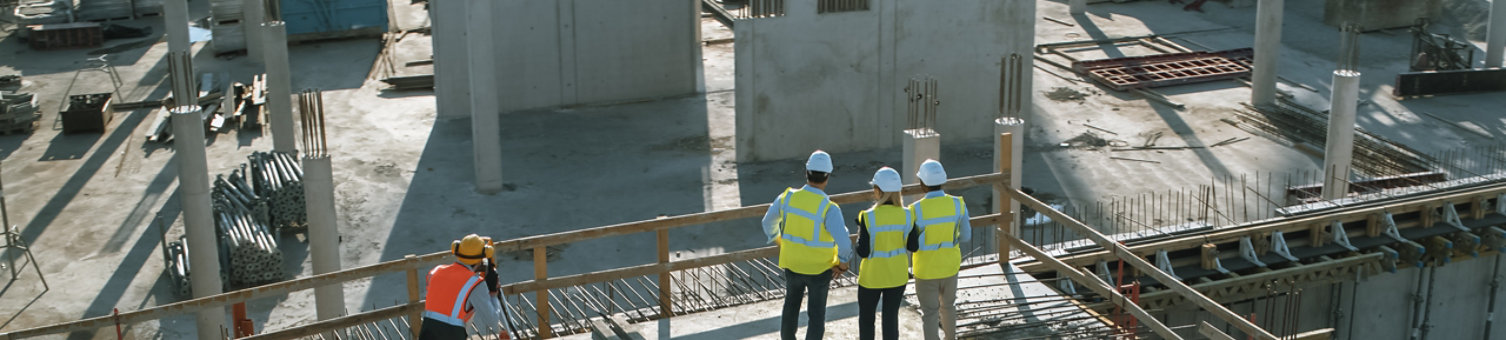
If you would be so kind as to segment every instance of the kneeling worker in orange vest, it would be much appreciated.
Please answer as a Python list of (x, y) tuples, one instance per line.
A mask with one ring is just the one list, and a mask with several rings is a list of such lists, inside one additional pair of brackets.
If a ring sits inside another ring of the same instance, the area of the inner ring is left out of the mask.
[(452, 254), (456, 256), (456, 262), (435, 267), (429, 272), (424, 313), (419, 340), (467, 339), (467, 323), (471, 323), (484, 331), (491, 331), (498, 323), (499, 308), (497, 299), (483, 291), (478, 292), (478, 288), (486, 285), (485, 278), (476, 272), (487, 269), (482, 259), (490, 259), (495, 251), (488, 241), (475, 234), (471, 234), (452, 243)]

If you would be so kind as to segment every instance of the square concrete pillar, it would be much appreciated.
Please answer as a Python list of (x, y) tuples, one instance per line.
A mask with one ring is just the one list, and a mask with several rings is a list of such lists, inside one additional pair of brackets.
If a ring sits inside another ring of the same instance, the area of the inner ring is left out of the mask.
[(243, 31), (247, 54), (248, 57), (251, 62), (260, 64), (264, 61), (263, 30), (261, 26), (265, 21), (266, 10), (264, 0), (243, 0), (242, 12), (243, 12), (241, 24)]
[(273, 150), (296, 155), (296, 145), (295, 126), (291, 103), (292, 92), (290, 62), (286, 39), (286, 28), (284, 23), (279, 20), (262, 24), (266, 69), (267, 98), (266, 103), (273, 140)]
[[(498, 83), (497, 77), (487, 76), (469, 76), (470, 91), (475, 95), (470, 96), (470, 104), (472, 111), (472, 139), (474, 160), (476, 192), (486, 194), (498, 193), (503, 189), (500, 131), (500, 113)], [(497, 72), (497, 59), (485, 57), (493, 51), (495, 45), (492, 12), (493, 0), (469, 0), (467, 11), (469, 17), (467, 21), (469, 26), (467, 44), (475, 58), (469, 58), (469, 73), (475, 75), (491, 75)]]
[[(928, 159), (940, 160), (940, 133), (928, 128), (908, 129), (904, 131), (905, 136), (902, 142), (902, 152), (904, 156), (903, 166), (900, 171), (906, 185), (920, 183), (917, 174), (919, 165)], [(920, 195), (912, 195), (904, 198), (907, 204), (920, 198)]]

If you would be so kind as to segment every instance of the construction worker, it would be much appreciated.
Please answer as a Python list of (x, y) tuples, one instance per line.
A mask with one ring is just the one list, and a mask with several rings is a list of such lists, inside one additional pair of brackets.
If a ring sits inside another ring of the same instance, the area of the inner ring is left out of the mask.
[(929, 159), (920, 165), (917, 174), (926, 193), (923, 198), (913, 203), (909, 208), (917, 219), (916, 228), (908, 242), (914, 247), (913, 262), (917, 294), (922, 314), (922, 331), (926, 340), (938, 340), (938, 322), (945, 339), (955, 339), (955, 305), (957, 278), (962, 256), (957, 244), (969, 241), (972, 233), (965, 202), (962, 197), (948, 195), (939, 187), (947, 182), (947, 176), (940, 162)]
[(848, 269), (852, 245), (839, 205), (830, 201), (824, 190), (833, 170), (829, 153), (818, 150), (811, 154), (806, 163), (806, 185), (800, 189), (788, 188), (774, 200), (761, 222), (768, 241), (779, 245), (779, 267), (783, 268), (786, 281), (786, 294), (781, 320), (781, 337), (785, 340), (795, 340), (802, 299), (809, 293), (807, 340), (817, 340), (823, 338), (827, 294), (833, 277), (839, 276)]
[(876, 310), (881, 300), (883, 308), (882, 328), (885, 340), (895, 340), (899, 339), (898, 318), (899, 309), (909, 277), (909, 260), (907, 252), (917, 250), (908, 245), (907, 239), (914, 229), (914, 219), (909, 209), (905, 208), (901, 194), (902, 182), (899, 172), (889, 167), (883, 167), (876, 172), (871, 181), (875, 202), (872, 207), (861, 212), (855, 220), (859, 228), (859, 238), (855, 247), (857, 256), (863, 259), (858, 276), (859, 335), (861, 340), (871, 340), (875, 338), (874, 325)]
[(488, 269), (482, 260), (492, 258), (494, 250), (487, 240), (473, 233), (452, 243), (452, 254), (456, 256), (456, 262), (437, 266), (428, 273), (425, 307), (419, 340), (466, 339), (468, 322), (477, 329), (489, 332), (496, 328), (499, 311), (498, 300), (485, 292), (477, 293), (478, 288), (486, 285), (484, 276), (477, 273)]

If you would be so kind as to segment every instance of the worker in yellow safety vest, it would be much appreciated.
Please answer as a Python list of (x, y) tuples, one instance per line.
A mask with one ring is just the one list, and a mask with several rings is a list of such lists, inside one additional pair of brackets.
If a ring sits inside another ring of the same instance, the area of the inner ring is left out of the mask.
[(855, 247), (857, 256), (862, 258), (858, 273), (859, 340), (871, 340), (875, 338), (874, 323), (878, 305), (882, 299), (883, 316), (882, 323), (884, 340), (899, 340), (898, 316), (906, 285), (909, 280), (909, 252), (915, 251), (916, 247), (909, 247), (907, 240), (914, 231), (914, 219), (909, 209), (905, 208), (901, 194), (902, 182), (899, 172), (889, 167), (883, 167), (876, 172), (871, 181), (875, 202), (873, 206), (857, 215), (856, 223), (859, 227), (859, 238)]
[(486, 285), (486, 277), (477, 273), (489, 270), (482, 260), (492, 258), (494, 250), (487, 240), (473, 233), (452, 243), (451, 253), (456, 256), (456, 262), (438, 266), (431, 270), (428, 275), (423, 317), (419, 340), (467, 339), (467, 323), (488, 334), (498, 326), (499, 302), (485, 291), (477, 291)]
[(917, 219), (915, 224), (918, 234), (907, 242), (917, 247), (912, 259), (917, 293), (922, 315), (922, 331), (926, 340), (938, 340), (938, 325), (947, 340), (955, 339), (955, 307), (957, 276), (961, 261), (961, 253), (957, 244), (969, 241), (972, 233), (965, 202), (962, 197), (949, 195), (942, 191), (940, 186), (947, 182), (947, 174), (939, 161), (928, 159), (920, 165), (917, 174), (926, 193), (923, 198), (910, 205), (910, 209)]
[(823, 338), (827, 294), (833, 277), (839, 276), (847, 270), (852, 246), (840, 207), (829, 199), (824, 190), (834, 168), (829, 153), (818, 150), (811, 154), (806, 163), (806, 185), (800, 189), (788, 188), (774, 200), (761, 222), (768, 242), (779, 244), (778, 266), (783, 268), (786, 282), (786, 293), (781, 319), (781, 339), (795, 340), (802, 299), (809, 293), (807, 340), (818, 340)]

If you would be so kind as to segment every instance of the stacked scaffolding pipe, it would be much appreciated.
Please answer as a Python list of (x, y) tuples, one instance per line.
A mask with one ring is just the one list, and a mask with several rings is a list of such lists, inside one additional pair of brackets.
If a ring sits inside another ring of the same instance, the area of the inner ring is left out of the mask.
[(296, 230), (306, 226), (307, 216), (304, 195), (302, 166), (290, 155), (276, 151), (254, 153), (248, 157), (250, 164), (250, 174), (255, 190), (256, 196), (266, 199), (269, 212), (269, 224), (273, 227), (280, 229), (290, 228)]
[(222, 248), (228, 248), (229, 260), (231, 265), (230, 281), (233, 286), (248, 286), (274, 282), (283, 279), (283, 255), (272, 234), (264, 224), (259, 223), (249, 216), (249, 211), (239, 207), (224, 209), (217, 214), (217, 225), (222, 236)]

